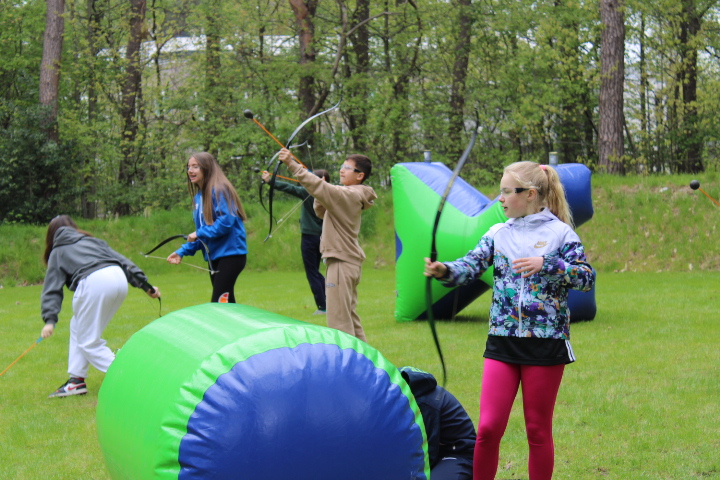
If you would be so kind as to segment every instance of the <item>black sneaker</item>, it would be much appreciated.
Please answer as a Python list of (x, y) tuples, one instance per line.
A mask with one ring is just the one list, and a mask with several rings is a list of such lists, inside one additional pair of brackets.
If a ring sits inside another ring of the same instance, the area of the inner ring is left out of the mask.
[(84, 378), (75, 377), (71, 377), (69, 380), (54, 392), (47, 397), (49, 398), (60, 397), (64, 397), (74, 395), (82, 395), (87, 393), (86, 384)]

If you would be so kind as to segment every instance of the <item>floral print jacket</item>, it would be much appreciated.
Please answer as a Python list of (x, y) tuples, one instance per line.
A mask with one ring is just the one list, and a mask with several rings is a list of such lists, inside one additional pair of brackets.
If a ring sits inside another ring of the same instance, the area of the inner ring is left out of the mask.
[[(595, 281), (595, 272), (586, 260), (582, 243), (576, 233), (546, 208), (539, 213), (520, 218), (513, 218), (504, 223), (493, 226), (481, 239), (477, 246), (464, 257), (452, 262), (447, 262), (448, 276), (440, 280), (446, 286), (463, 285), (477, 280), (490, 266), (494, 266), (493, 281), (493, 296), (490, 314), (490, 328), (489, 335), (562, 339), (570, 340), (569, 326), (568, 291), (572, 288), (583, 291), (591, 291)], [(519, 258), (542, 256), (544, 261), (541, 271), (527, 278), (523, 278), (512, 270), (512, 261)]]

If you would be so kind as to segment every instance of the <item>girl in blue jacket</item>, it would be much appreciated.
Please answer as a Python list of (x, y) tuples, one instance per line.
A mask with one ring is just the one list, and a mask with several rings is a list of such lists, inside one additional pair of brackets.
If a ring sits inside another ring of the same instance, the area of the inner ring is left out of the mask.
[(446, 286), (463, 285), (477, 280), (490, 266), (494, 266), (490, 328), (485, 350), (478, 430), (473, 462), (474, 480), (494, 480), (498, 465), (500, 441), (505, 431), (517, 389), (522, 384), (523, 408), (529, 447), (529, 480), (551, 480), (554, 467), (554, 445), (552, 435), (552, 421), (555, 404), (565, 365), (576, 360), (570, 344), (568, 297), (569, 288), (588, 291), (594, 286), (595, 273), (586, 260), (583, 245), (573, 229), (571, 213), (557, 172), (550, 166), (529, 162), (517, 162), (506, 167), (500, 185), (500, 202), (508, 221), (494, 226), (481, 238), (477, 246), (464, 257), (452, 262), (443, 263), (426, 260), (425, 275), (437, 278)]
[(188, 161), (187, 168), (188, 191), (193, 199), (193, 215), (196, 231), (188, 234), (188, 242), (184, 244), (167, 258), (168, 263), (179, 264), (185, 255), (194, 255), (198, 250), (202, 250), (204, 258), (210, 266), (210, 277), (213, 289), (211, 302), (235, 303), (234, 286), (239, 275), (246, 265), (247, 247), (244, 222), (247, 218), (237, 192), (222, 171), (216, 160), (209, 152), (195, 153)]

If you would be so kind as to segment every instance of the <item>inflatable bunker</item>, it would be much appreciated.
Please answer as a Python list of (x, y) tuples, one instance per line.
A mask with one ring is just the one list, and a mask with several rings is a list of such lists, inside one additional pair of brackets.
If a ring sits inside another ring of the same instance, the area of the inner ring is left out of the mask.
[(191, 307), (167, 314), (134, 334), (120, 351), (107, 373), (98, 396), (97, 417), (98, 437), (112, 479), (235, 479), (390, 480), (429, 479), (426, 431), (411, 391), (398, 370), (373, 347), (338, 330), (305, 323), (249, 306), (213, 303)]
[[(412, 162), (393, 165), (391, 172), (395, 221), (396, 255), (396, 299), (395, 320), (408, 321), (426, 318), (424, 260), (430, 253), (432, 228), (441, 198), (452, 174), (451, 170), (439, 162)], [(446, 202), (438, 228), (437, 247), (440, 261), (453, 260), (462, 256), (475, 247), (482, 236), (493, 225), (507, 220), (497, 199), (491, 200), (458, 176)], [(434, 319), (450, 319), (492, 287), (492, 268), (476, 282), (459, 287), (448, 288), (435, 281), (432, 285)], [(565, 189), (577, 228), (593, 217), (591, 193), (591, 171), (583, 164), (563, 164), (555, 166)], [(592, 320), (596, 315), (595, 289), (588, 292), (570, 290), (569, 301), (571, 321)]]

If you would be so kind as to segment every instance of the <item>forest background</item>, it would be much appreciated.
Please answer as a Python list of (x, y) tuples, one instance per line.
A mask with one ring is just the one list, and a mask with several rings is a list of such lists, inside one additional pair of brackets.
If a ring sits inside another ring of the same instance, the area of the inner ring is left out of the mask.
[(720, 124), (715, 117), (720, 101), (718, 1), (702, 0), (622, 1), (438, 0), (334, 0), (235, 0), (11, 0), (0, 3), (0, 222), (41, 224), (60, 212), (90, 218), (104, 218), (170, 208), (188, 202), (183, 188), (185, 162), (193, 151), (211, 151), (240, 192), (256, 192), (259, 170), (266, 169), (278, 146), (242, 113), (247, 109), (283, 142), (302, 120), (341, 101), (340, 108), (315, 120), (299, 133), (297, 154), (310, 168), (336, 167), (347, 153), (363, 152), (372, 158), (375, 170), (370, 185), (387, 186), (390, 167), (398, 162), (421, 160), (425, 150), (452, 168), (477, 125), (481, 135), (462, 176), (474, 185), (497, 181), (503, 166), (518, 159), (546, 162), (553, 151), (560, 162), (580, 162), (599, 172), (652, 174), (717, 172)]

